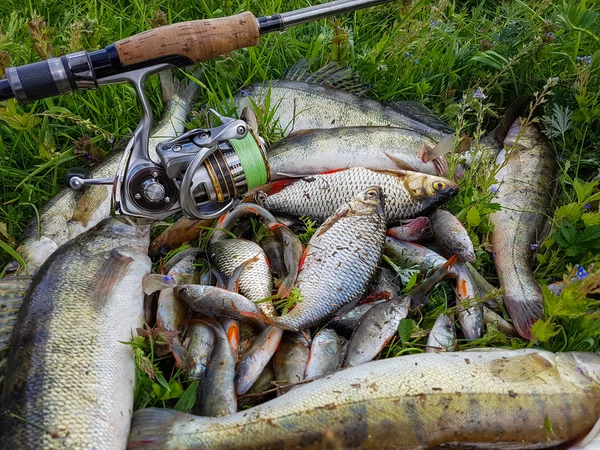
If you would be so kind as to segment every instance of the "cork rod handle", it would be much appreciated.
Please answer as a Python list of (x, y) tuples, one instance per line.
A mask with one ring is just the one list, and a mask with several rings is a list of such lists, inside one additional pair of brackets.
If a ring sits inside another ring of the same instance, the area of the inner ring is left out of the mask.
[(119, 41), (114, 44), (123, 66), (128, 66), (157, 58), (174, 55), (182, 55), (194, 62), (205, 61), (233, 50), (257, 45), (259, 41), (259, 28), (257, 20), (251, 12), (246, 12), (232, 16), (207, 20), (198, 20), (179, 23), (150, 30)]

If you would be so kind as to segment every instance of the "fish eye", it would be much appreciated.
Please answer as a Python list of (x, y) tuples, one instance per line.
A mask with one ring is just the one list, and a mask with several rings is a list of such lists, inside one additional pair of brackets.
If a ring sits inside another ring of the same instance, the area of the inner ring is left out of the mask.
[(440, 190), (444, 189), (446, 187), (446, 183), (445, 183), (441, 181), (437, 181), (433, 183), (433, 185), (434, 189), (439, 191)]
[(377, 195), (377, 190), (375, 189), (371, 189), (367, 191), (367, 196), (372, 197), (378, 196)]

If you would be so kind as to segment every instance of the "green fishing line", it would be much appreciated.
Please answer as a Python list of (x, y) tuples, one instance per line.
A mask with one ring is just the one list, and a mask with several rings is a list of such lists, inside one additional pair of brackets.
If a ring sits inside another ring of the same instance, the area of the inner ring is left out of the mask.
[(261, 150), (252, 134), (248, 133), (246, 137), (242, 139), (231, 139), (230, 142), (238, 157), (247, 180), (248, 190), (260, 186), (266, 183), (268, 179), (267, 169), (262, 154)]

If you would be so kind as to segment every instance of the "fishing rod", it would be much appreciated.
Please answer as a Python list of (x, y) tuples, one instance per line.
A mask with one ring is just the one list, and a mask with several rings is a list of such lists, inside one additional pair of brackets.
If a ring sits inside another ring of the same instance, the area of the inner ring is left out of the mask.
[(108, 77), (143, 68), (166, 63), (179, 67), (186, 67), (198, 62), (205, 61), (234, 50), (258, 45), (260, 36), (269, 33), (283, 30), (289, 27), (340, 14), (387, 3), (393, 0), (335, 0), (328, 3), (265, 17), (256, 18), (251, 12), (244, 12), (230, 17), (183, 22), (157, 28), (120, 40), (103, 49), (91, 52), (83, 51), (22, 66), (6, 69), (6, 79), (0, 80), (0, 101), (16, 98), (21, 104), (66, 93), (97, 88), (100, 80)]
[(244, 12), (230, 17), (184, 22), (153, 29), (116, 42), (103, 49), (92, 52), (83, 51), (5, 70), (7, 79), (0, 80), (0, 101), (14, 98), (23, 103), (81, 90), (94, 89), (102, 85), (129, 82), (135, 87), (141, 106), (141, 119), (121, 158), (115, 177), (94, 179), (85, 170), (75, 169), (66, 175), (67, 185), (76, 190), (95, 185), (112, 185), (111, 214), (135, 216), (161, 220), (181, 211), (190, 219), (209, 219), (219, 217), (239, 204), (247, 192), (268, 182), (270, 178), (268, 159), (263, 139), (243, 120), (222, 116), (210, 110), (222, 125), (212, 128), (194, 129), (180, 136), (159, 143), (153, 151), (157, 158), (150, 158), (149, 140), (152, 121), (151, 105), (144, 89), (145, 80), (152, 74), (175, 67), (186, 67), (234, 50), (258, 45), (261, 35), (285, 29), (292, 26), (393, 1), (389, 0), (335, 0), (328, 3), (256, 19), (252, 12)]

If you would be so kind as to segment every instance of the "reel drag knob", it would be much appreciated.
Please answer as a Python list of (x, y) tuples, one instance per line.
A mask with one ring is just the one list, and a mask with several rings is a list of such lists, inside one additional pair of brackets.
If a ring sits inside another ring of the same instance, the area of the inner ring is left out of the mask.
[[(157, 172), (152, 173), (152, 178), (148, 178), (143, 181), (140, 186), (141, 190), (141, 194), (139, 193), (135, 194), (135, 198), (138, 200), (143, 197), (146, 201), (153, 203), (161, 202), (165, 199), (166, 193), (165, 187), (157, 180), (158, 176)], [(169, 201), (169, 199), (165, 200)]]

